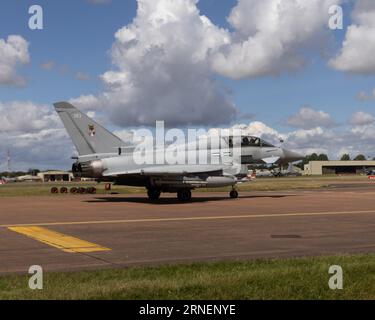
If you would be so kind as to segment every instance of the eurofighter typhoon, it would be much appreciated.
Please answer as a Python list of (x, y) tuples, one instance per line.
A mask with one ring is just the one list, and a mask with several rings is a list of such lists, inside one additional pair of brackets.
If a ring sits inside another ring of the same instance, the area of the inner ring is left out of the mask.
[[(302, 155), (273, 145), (257, 137), (233, 133), (217, 137), (219, 143), (214, 143), (206, 138), (205, 144), (187, 142), (177, 145), (157, 147), (138, 148), (136, 144), (131, 145), (129, 140), (125, 142), (66, 101), (53, 104), (78, 152), (78, 156), (72, 167), (73, 174), (77, 177), (94, 178), (98, 181), (111, 182), (117, 185), (142, 186), (146, 188), (148, 197), (152, 201), (157, 201), (162, 192), (176, 193), (179, 201), (186, 202), (191, 200), (191, 191), (198, 188), (231, 187), (230, 198), (238, 198), (238, 193), (236, 189), (237, 184), (248, 181), (248, 164), (284, 164), (303, 159)], [(165, 161), (167, 159), (175, 159), (175, 162)]]

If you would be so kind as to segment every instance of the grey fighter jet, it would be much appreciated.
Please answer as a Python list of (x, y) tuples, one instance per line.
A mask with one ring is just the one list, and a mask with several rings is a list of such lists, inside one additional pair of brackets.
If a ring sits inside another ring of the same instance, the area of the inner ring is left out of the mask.
[[(143, 151), (138, 150), (135, 145), (129, 146), (129, 141), (122, 140), (67, 102), (54, 103), (55, 108), (61, 119), (78, 152), (78, 156), (72, 168), (73, 174), (77, 177), (95, 178), (99, 181), (112, 182), (118, 185), (141, 186), (146, 188), (149, 199), (153, 201), (158, 200), (162, 192), (176, 193), (179, 200), (183, 202), (191, 201), (191, 190), (198, 188), (232, 187), (230, 198), (237, 198), (236, 184), (248, 181), (248, 164), (261, 163), (275, 163), (280, 164), (293, 162), (305, 158), (300, 154), (277, 147), (259, 138), (245, 135), (221, 137), (219, 146), (208, 143), (206, 147), (197, 151), (197, 143), (193, 147), (189, 142), (174, 148), (166, 147), (159, 149), (155, 148), (152, 152), (156, 159), (161, 152), (165, 157), (183, 148), (183, 159), (194, 159), (198, 161), (188, 161), (182, 164), (179, 160), (176, 164), (162, 163), (139, 163), (136, 159)], [(199, 161), (202, 153), (208, 154), (208, 160), (203, 163)]]

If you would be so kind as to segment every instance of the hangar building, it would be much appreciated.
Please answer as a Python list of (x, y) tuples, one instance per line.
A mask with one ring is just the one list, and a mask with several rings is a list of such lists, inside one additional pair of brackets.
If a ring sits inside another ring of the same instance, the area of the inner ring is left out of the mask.
[(38, 177), (40, 177), (43, 182), (70, 182), (74, 180), (74, 177), (72, 173), (63, 171), (45, 171), (47, 172), (42, 172), (38, 173)]
[(304, 175), (315, 175), (336, 174), (360, 174), (364, 173), (364, 169), (369, 169), (375, 170), (375, 161), (311, 161), (304, 166)]

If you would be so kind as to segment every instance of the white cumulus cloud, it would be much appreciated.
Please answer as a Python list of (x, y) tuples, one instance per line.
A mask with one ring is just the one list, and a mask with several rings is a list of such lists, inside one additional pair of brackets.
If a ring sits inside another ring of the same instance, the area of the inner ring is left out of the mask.
[(372, 124), (375, 122), (375, 118), (372, 114), (361, 111), (359, 111), (355, 113), (350, 117), (349, 122), (351, 125), (358, 126), (363, 126)]
[(37, 104), (27, 101), (12, 101), (10, 102), (0, 102), (0, 112), (2, 120), (0, 126), (0, 171), (6, 170), (5, 159), (6, 150), (10, 150), (13, 170), (27, 170), (30, 168), (38, 168), (42, 169), (55, 168), (69, 168), (70, 162), (70, 158), (74, 153), (74, 148), (56, 113), (51, 106)]
[(27, 82), (25, 79), (17, 74), (17, 66), (22, 65), (29, 63), (30, 59), (28, 48), (29, 44), (24, 38), (18, 35), (11, 35), (6, 39), (0, 39), (0, 85), (23, 85)]
[(227, 32), (214, 26), (207, 17), (200, 15), (196, 5), (197, 0), (139, 0), (137, 14), (132, 23), (117, 31), (111, 53), (114, 69), (104, 73), (101, 77), (107, 89), (98, 97), (109, 112), (112, 122), (119, 126), (132, 125), (152, 125), (157, 120), (164, 120), (168, 126), (192, 124), (203, 125), (211, 124), (216, 125), (230, 122), (237, 115), (237, 110), (230, 98), (229, 94), (215, 80), (210, 68), (208, 58), (210, 51), (227, 42)]
[(305, 56), (303, 49), (310, 49), (323, 43), (327, 35), (328, 10), (330, 6), (339, 4), (342, 0), (316, 0), (312, 1), (300, 0), (238, 0), (238, 4), (232, 10), (228, 20), (234, 29), (230, 42), (214, 54), (212, 64), (215, 71), (223, 75), (236, 79), (274, 74), (297, 69), (305, 64)]
[(81, 110), (92, 111), (100, 109), (102, 106), (101, 102), (99, 98), (93, 95), (81, 95), (81, 96), (69, 100), (69, 102)]
[(43, 129), (56, 127), (60, 123), (58, 119), (58, 115), (45, 105), (38, 105), (28, 101), (14, 101), (10, 102), (0, 102), (0, 111), (2, 122), (1, 120), (0, 132), (28, 132), (39, 131)]
[(318, 127), (328, 128), (333, 126), (334, 122), (329, 114), (325, 112), (320, 110), (316, 110), (309, 107), (302, 107), (297, 114), (296, 114), (288, 118), (287, 124), (293, 127), (306, 129), (310, 129)]
[(345, 39), (342, 46), (341, 50), (337, 56), (329, 62), (330, 66), (338, 70), (348, 72), (362, 74), (375, 74), (375, 61), (373, 57), (375, 50), (375, 2), (372, 0), (357, 0), (355, 8), (352, 15), (353, 24), (348, 27)]
[[(375, 156), (375, 127), (374, 123), (367, 125), (363, 125), (359, 126), (338, 128), (338, 127), (328, 129), (319, 127), (308, 129), (300, 129), (282, 132), (272, 128), (262, 122), (252, 122), (247, 125), (239, 125), (244, 132), (253, 135), (259, 136), (275, 145), (307, 155), (313, 153), (324, 153), (328, 155), (330, 159), (339, 159), (345, 153), (349, 153), (353, 159), (357, 154), (363, 154), (371, 158)], [(284, 140), (283, 144), (279, 142), (280, 136)]]
[[(293, 70), (304, 65), (306, 48), (320, 47), (327, 35), (328, 9), (331, 4), (339, 4), (342, 0), (317, 0), (313, 1), (295, 0), (266, 0), (262, 1), (248, 0), (239, 0), (228, 17), (232, 30), (220, 28), (199, 12), (197, 6), (198, 0), (137, 0), (138, 7), (136, 16), (131, 23), (117, 30), (111, 52), (113, 68), (102, 74), (101, 78), (105, 86), (104, 91), (96, 97), (93, 108), (99, 105), (103, 107), (113, 123), (119, 126), (152, 125), (157, 120), (164, 120), (168, 126), (187, 125), (217, 125), (229, 123), (240, 115), (232, 99), (228, 89), (216, 80), (218, 74), (236, 79), (267, 75)], [(77, 99), (86, 106), (87, 98), (81, 97)]]

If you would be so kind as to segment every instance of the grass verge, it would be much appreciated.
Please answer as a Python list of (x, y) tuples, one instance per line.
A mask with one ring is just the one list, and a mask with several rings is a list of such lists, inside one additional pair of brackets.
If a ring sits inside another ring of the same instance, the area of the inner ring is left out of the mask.
[[(179, 299), (375, 299), (375, 253), (365, 255), (354, 255), (285, 259), (205, 263), (140, 267), (133, 267), (121, 269), (64, 273), (44, 273), (44, 289), (33, 291), (28, 288), (28, 275), (9, 275), (0, 277), (0, 299)], [(331, 265), (339, 265), (343, 268), (344, 290), (331, 290), (328, 286), (329, 275), (328, 270)]]
[[(368, 178), (360, 176), (320, 176), (318, 177), (304, 176), (302, 177), (265, 178), (260, 178), (250, 182), (238, 185), (239, 191), (276, 191), (298, 189), (314, 189), (325, 188), (334, 183), (352, 183), (365, 182)], [(0, 186), (0, 197), (29, 196), (45, 196), (52, 195), (50, 190), (52, 186), (60, 187), (65, 186), (69, 188), (75, 186), (96, 186), (98, 194), (107, 194), (108, 192), (104, 190), (105, 183), (98, 184), (94, 182), (92, 183), (44, 183), (13, 183)], [(118, 186), (113, 186), (113, 192), (126, 195), (127, 194), (140, 194), (145, 193), (145, 188), (138, 187)], [(226, 192), (230, 190), (230, 188), (213, 188), (209, 189), (196, 189), (200, 192)]]

